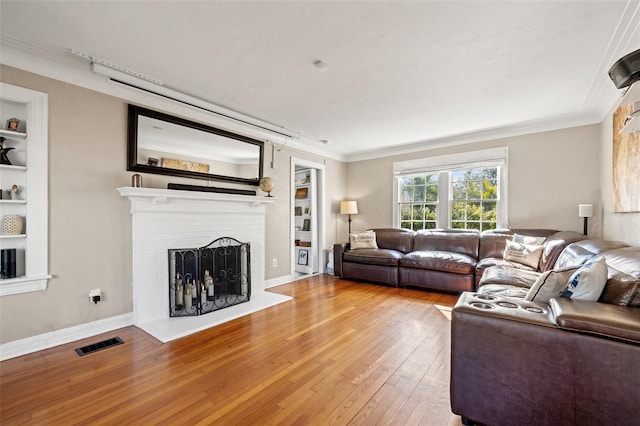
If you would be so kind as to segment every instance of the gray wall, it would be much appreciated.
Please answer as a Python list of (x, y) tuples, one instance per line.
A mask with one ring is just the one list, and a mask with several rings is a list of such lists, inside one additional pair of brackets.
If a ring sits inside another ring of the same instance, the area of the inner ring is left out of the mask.
[[(373, 227), (386, 227), (392, 225), (393, 191), (392, 163), (398, 161), (507, 146), (509, 151), (508, 200), (508, 222), (510, 227), (535, 227), (582, 231), (582, 220), (578, 216), (578, 204), (583, 203), (599, 204), (601, 199), (599, 172), (601, 164), (599, 156), (599, 125), (591, 125), (554, 131), (431, 150), (371, 160), (348, 163), (347, 196), (358, 200), (359, 214), (355, 218), (352, 226), (355, 231)], [(590, 221), (590, 235), (602, 236), (602, 218), (599, 214)]]

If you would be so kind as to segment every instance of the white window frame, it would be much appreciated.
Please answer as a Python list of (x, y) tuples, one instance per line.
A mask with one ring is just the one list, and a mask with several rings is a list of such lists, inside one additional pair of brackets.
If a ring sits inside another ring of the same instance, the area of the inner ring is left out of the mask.
[(485, 150), (473, 151), (457, 154), (430, 157), (393, 163), (393, 210), (392, 214), (394, 227), (400, 227), (399, 206), (399, 195), (400, 177), (425, 173), (439, 173), (438, 187), (437, 218), (437, 228), (451, 228), (450, 210), (452, 189), (449, 172), (473, 168), (492, 167), (498, 167), (498, 195), (497, 206), (498, 210), (496, 228), (508, 228), (508, 147), (501, 147)]

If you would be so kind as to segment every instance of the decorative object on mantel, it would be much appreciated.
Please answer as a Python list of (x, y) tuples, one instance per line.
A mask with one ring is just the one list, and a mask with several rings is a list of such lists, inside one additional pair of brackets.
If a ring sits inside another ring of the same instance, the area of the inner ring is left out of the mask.
[(579, 217), (585, 218), (584, 219), (583, 234), (586, 236), (588, 232), (588, 219), (589, 217), (593, 217), (593, 205), (591, 204), (579, 204)]
[(269, 194), (274, 190), (275, 186), (274, 180), (270, 177), (264, 177), (259, 181), (259, 185), (260, 189), (264, 192), (267, 192), (267, 197), (273, 197)]
[(22, 217), (17, 215), (4, 215), (0, 223), (0, 234), (9, 235), (16, 235), (21, 234), (24, 228), (24, 222)]
[(242, 195), (256, 196), (256, 191), (252, 190), (247, 190), (228, 188), (210, 187), (195, 185), (178, 184), (174, 183), (169, 183), (167, 186), (168, 189), (190, 191), (194, 191), (209, 192)]
[(138, 174), (134, 174), (132, 177), (132, 187), (139, 188), (143, 187), (142, 178), (142, 176)]
[(15, 149), (10, 147), (8, 148), (4, 148), (4, 141), (7, 139), (3, 137), (0, 137), (0, 164), (7, 165), (12, 165), (11, 161), (8, 158), (7, 154), (9, 151)]
[(6, 125), (6, 130), (18, 132), (16, 131), (19, 131), (20, 120), (14, 117), (7, 120)]

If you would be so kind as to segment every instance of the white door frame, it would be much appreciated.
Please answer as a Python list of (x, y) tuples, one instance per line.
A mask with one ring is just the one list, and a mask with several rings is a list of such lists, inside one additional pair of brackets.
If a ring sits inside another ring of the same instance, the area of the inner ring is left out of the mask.
[(325, 195), (325, 164), (319, 163), (294, 157), (291, 157), (290, 196), (291, 197), (290, 204), (290, 271), (291, 277), (295, 277), (295, 246), (294, 242), (295, 238), (295, 223), (294, 208), (295, 200), (293, 195), (295, 184), (295, 177), (296, 167), (316, 169), (317, 179), (317, 237), (318, 245), (317, 250), (318, 274), (324, 273), (325, 262), (324, 261), (325, 237), (325, 208), (326, 204)]

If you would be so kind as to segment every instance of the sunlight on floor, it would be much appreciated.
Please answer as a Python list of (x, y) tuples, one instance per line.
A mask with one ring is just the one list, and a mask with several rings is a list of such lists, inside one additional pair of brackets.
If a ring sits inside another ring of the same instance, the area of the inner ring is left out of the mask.
[(433, 305), (449, 320), (451, 320), (451, 315), (452, 307), (440, 305), (435, 304), (437, 305)]

